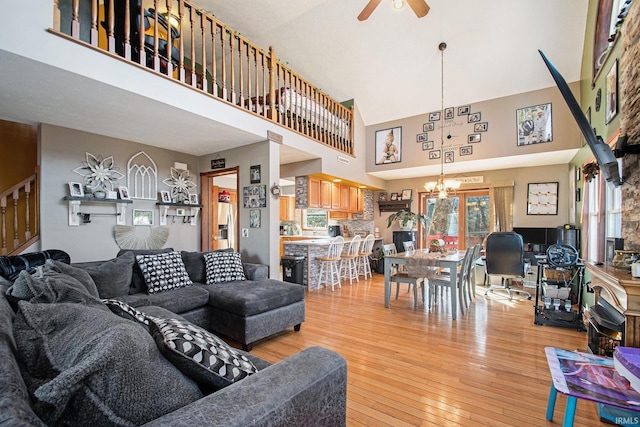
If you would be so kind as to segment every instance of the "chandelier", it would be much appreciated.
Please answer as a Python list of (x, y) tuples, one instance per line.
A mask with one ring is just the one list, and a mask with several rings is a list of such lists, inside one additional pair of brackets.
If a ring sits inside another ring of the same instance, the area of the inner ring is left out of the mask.
[(424, 188), (429, 192), (431, 197), (437, 197), (442, 199), (447, 198), (456, 194), (456, 191), (461, 185), (460, 181), (449, 179), (445, 179), (444, 170), (444, 119), (445, 121), (444, 112), (444, 51), (447, 46), (445, 42), (441, 42), (438, 47), (441, 52), (441, 118), (442, 122), (441, 129), (441, 141), (440, 154), (441, 163), (440, 174), (436, 183), (432, 181), (425, 183)]

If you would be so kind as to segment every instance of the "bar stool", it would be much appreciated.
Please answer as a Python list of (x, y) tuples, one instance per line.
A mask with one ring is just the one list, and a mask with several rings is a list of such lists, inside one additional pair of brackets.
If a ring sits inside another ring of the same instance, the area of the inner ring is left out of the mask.
[(340, 269), (341, 271), (341, 278), (348, 279), (351, 286), (354, 278), (359, 283), (358, 264), (358, 260), (361, 238), (358, 234), (350, 242), (345, 254), (341, 255)]
[(318, 279), (318, 288), (323, 284), (323, 272), (324, 274), (324, 285), (326, 286), (330, 284), (333, 292), (336, 284), (341, 288), (340, 268), (341, 256), (344, 244), (344, 238), (341, 236), (335, 236), (332, 240), (329, 246), (327, 255), (318, 257), (316, 259), (320, 264), (320, 271)]
[(370, 267), (369, 258), (373, 252), (374, 238), (374, 234), (368, 234), (362, 242), (361, 245), (360, 251), (358, 255), (358, 269), (359, 275), (364, 275), (364, 279), (367, 280), (367, 273), (371, 279), (372, 278), (371, 265)]

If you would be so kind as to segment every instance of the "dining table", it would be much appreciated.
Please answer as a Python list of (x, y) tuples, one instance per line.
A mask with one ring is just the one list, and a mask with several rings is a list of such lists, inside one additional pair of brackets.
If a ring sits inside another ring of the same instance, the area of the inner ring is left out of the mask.
[[(384, 256), (384, 307), (390, 308), (391, 288), (391, 272), (394, 265), (405, 265), (408, 257), (419, 256), (423, 254), (430, 253), (435, 267), (444, 268), (448, 268), (450, 272), (450, 279), (453, 283), (457, 283), (458, 277), (458, 267), (462, 265), (466, 251), (453, 251), (436, 255), (432, 253), (427, 249), (415, 249), (415, 250), (397, 253)], [(451, 295), (452, 317), (454, 321), (457, 317), (458, 297), (458, 292), (452, 290)]]

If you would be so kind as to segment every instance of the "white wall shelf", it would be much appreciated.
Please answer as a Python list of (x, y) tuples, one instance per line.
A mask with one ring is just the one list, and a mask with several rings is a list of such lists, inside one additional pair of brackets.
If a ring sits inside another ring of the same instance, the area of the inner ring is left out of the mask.
[[(167, 217), (172, 217), (172, 221), (175, 222), (177, 218), (181, 219), (183, 223), (188, 223), (192, 226), (196, 226), (199, 213), (203, 205), (185, 204), (157, 202), (156, 204), (160, 211), (159, 226), (165, 226), (168, 224)], [(170, 210), (174, 210), (176, 213), (169, 214)]]
[[(94, 197), (82, 197), (66, 196), (62, 199), (68, 202), (68, 226), (77, 226), (91, 222), (90, 219), (91, 215), (96, 216), (115, 216), (117, 225), (126, 225), (126, 205), (134, 202), (132, 200), (122, 199), (98, 199)], [(94, 204), (101, 205), (108, 204), (115, 205), (116, 209), (116, 213), (110, 212), (81, 212), (80, 208), (83, 203), (86, 204)]]

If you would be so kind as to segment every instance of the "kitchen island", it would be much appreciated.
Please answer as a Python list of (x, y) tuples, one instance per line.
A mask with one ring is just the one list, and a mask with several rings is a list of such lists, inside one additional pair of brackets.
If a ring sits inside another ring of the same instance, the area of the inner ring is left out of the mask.
[[(303, 275), (304, 284), (309, 290), (314, 289), (318, 289), (319, 276), (320, 270), (320, 264), (316, 259), (320, 256), (326, 256), (331, 242), (331, 238), (315, 238), (310, 236), (308, 240), (303, 240), (287, 241), (283, 242), (284, 248), (284, 255), (305, 256), (304, 270)], [(345, 238), (345, 251), (352, 238)], [(374, 242), (374, 247), (382, 242), (381, 237)]]

